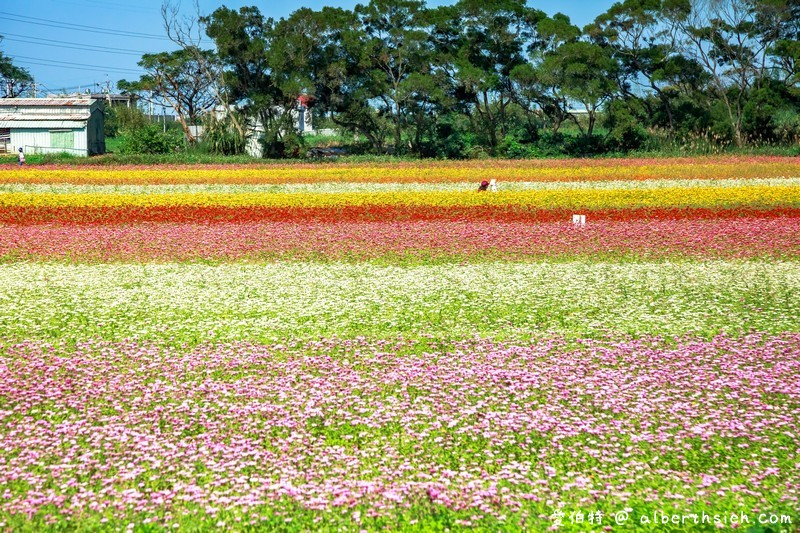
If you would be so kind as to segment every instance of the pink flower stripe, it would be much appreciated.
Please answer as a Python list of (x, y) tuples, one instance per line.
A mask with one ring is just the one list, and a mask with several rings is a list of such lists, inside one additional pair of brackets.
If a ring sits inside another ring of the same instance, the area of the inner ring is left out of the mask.
[(142, 223), (126, 225), (62, 225), (56, 224), (0, 226), (0, 257), (19, 259), (60, 259), (112, 261), (188, 260), (211, 259), (372, 259), (384, 257), (428, 258), (435, 257), (475, 258), (482, 257), (512, 259), (575, 256), (607, 256), (622, 255), (649, 259), (663, 257), (724, 258), (775, 257), (795, 258), (800, 256), (800, 217), (778, 218), (739, 217), (730, 219), (599, 221), (590, 220), (585, 227), (576, 227), (567, 222), (556, 223), (419, 221), (415, 222), (254, 222), (203, 224), (189, 223)]
[(280, 511), (288, 500), (308, 509), (365, 509), (365, 516), (393, 516), (404, 506), (472, 511), (472, 522), (509, 513), (529, 531), (549, 527), (554, 502), (601, 509), (606, 517), (614, 507), (669, 508), (679, 500), (681, 511), (708, 510), (721, 505), (752, 512), (768, 500), (792, 513), (800, 512), (800, 462), (797, 455), (800, 395), (800, 334), (760, 335), (667, 341), (655, 338), (610, 342), (586, 340), (569, 343), (553, 337), (533, 344), (503, 344), (478, 339), (419, 347), (410, 341), (323, 340), (302, 345), (224, 345), (183, 350), (133, 343), (84, 342), (67, 356), (51, 346), (30, 341), (0, 346), (0, 459), (0, 486), (17, 488), (4, 494), (0, 509), (9, 516), (79, 519), (88, 511), (151, 520), (166, 527), (185, 510), (200, 509), (199, 519), (215, 524), (217, 513), (234, 510), (246, 519)]

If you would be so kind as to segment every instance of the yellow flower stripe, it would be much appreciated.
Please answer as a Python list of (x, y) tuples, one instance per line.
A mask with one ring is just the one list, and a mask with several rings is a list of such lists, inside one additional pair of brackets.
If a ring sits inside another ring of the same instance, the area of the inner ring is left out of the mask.
[(25, 169), (10, 168), (0, 169), (0, 183), (120, 183), (170, 183), (174, 184), (197, 183), (254, 183), (273, 184), (307, 182), (315, 183), (328, 182), (476, 182), (494, 178), (500, 181), (570, 181), (676, 179), (710, 179), (800, 177), (800, 158), (775, 158), (775, 161), (721, 161), (700, 159), (696, 162), (687, 162), (682, 158), (680, 163), (671, 161), (636, 164), (623, 160), (618, 166), (599, 163), (544, 161), (498, 162), (495, 166), (482, 162), (441, 162), (424, 164), (252, 166), (225, 167), (221, 166), (95, 167), (32, 167)]
[(43, 207), (117, 207), (194, 206), (300, 208), (375, 205), (402, 205), (439, 207), (462, 206), (498, 206), (517, 205), (529, 208), (580, 208), (593, 209), (645, 207), (711, 207), (752, 206), (757, 207), (800, 206), (800, 186), (751, 185), (738, 187), (679, 187), (655, 189), (586, 189), (509, 191), (494, 193), (447, 191), (312, 193), (302, 194), (254, 192), (236, 193), (156, 193), (152, 194), (106, 193), (31, 193), (17, 192), (0, 194), (0, 206)]

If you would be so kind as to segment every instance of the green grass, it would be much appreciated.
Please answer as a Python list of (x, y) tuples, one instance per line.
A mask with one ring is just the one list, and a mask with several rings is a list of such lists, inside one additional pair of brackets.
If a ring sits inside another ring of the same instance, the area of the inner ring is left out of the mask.
[[(102, 166), (107, 165), (210, 164), (290, 164), (294, 162), (329, 164), (333, 162), (344, 163), (390, 163), (422, 160), (416, 156), (373, 155), (369, 154), (341, 156), (334, 158), (284, 159), (267, 159), (255, 158), (248, 155), (228, 156), (204, 153), (197, 151), (187, 151), (173, 154), (129, 154), (109, 153), (99, 156), (79, 157), (68, 154), (36, 154), (26, 155), (26, 163), (30, 165), (53, 164)], [(753, 155), (770, 156), (800, 156), (800, 146), (752, 146), (740, 148), (732, 146), (723, 147), (706, 145), (688, 146), (676, 143), (655, 148), (647, 148), (626, 152), (613, 152), (601, 153), (587, 158), (609, 159), (639, 157), (650, 158), (666, 158), (712, 155), (749, 156)], [(315, 146), (340, 146), (347, 149), (348, 145), (337, 141), (347, 141), (345, 137), (321, 137), (309, 136), (309, 141), (318, 144), (308, 144), (308, 148)], [(0, 155), (0, 165), (15, 165), (17, 160), (15, 155)], [(120, 142), (118, 138), (108, 138), (106, 142), (108, 152), (115, 152)], [(550, 155), (545, 157), (558, 159), (574, 157), (565, 154), (560, 156)], [(491, 159), (505, 159), (499, 156)]]

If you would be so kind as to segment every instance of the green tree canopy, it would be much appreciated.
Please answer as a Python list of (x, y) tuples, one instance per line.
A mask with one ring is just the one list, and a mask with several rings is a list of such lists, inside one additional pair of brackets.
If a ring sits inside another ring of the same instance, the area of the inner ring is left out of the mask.
[(183, 49), (177, 51), (143, 55), (138, 63), (147, 73), (135, 81), (120, 80), (117, 85), (121, 91), (137, 94), (146, 101), (168, 104), (175, 112), (178, 120), (183, 128), (188, 142), (195, 143), (195, 138), (189, 126), (199, 124), (201, 116), (219, 104), (211, 87), (213, 80), (207, 76), (205, 64), (214, 61), (215, 54), (211, 51)]

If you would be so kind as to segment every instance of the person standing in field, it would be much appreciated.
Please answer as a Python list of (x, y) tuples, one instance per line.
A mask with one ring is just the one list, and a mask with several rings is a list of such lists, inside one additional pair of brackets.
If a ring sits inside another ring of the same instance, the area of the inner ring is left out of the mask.
[(19, 148), (18, 153), (18, 163), (20, 167), (24, 165), (25, 161), (25, 157), (24, 155), (23, 148)]

